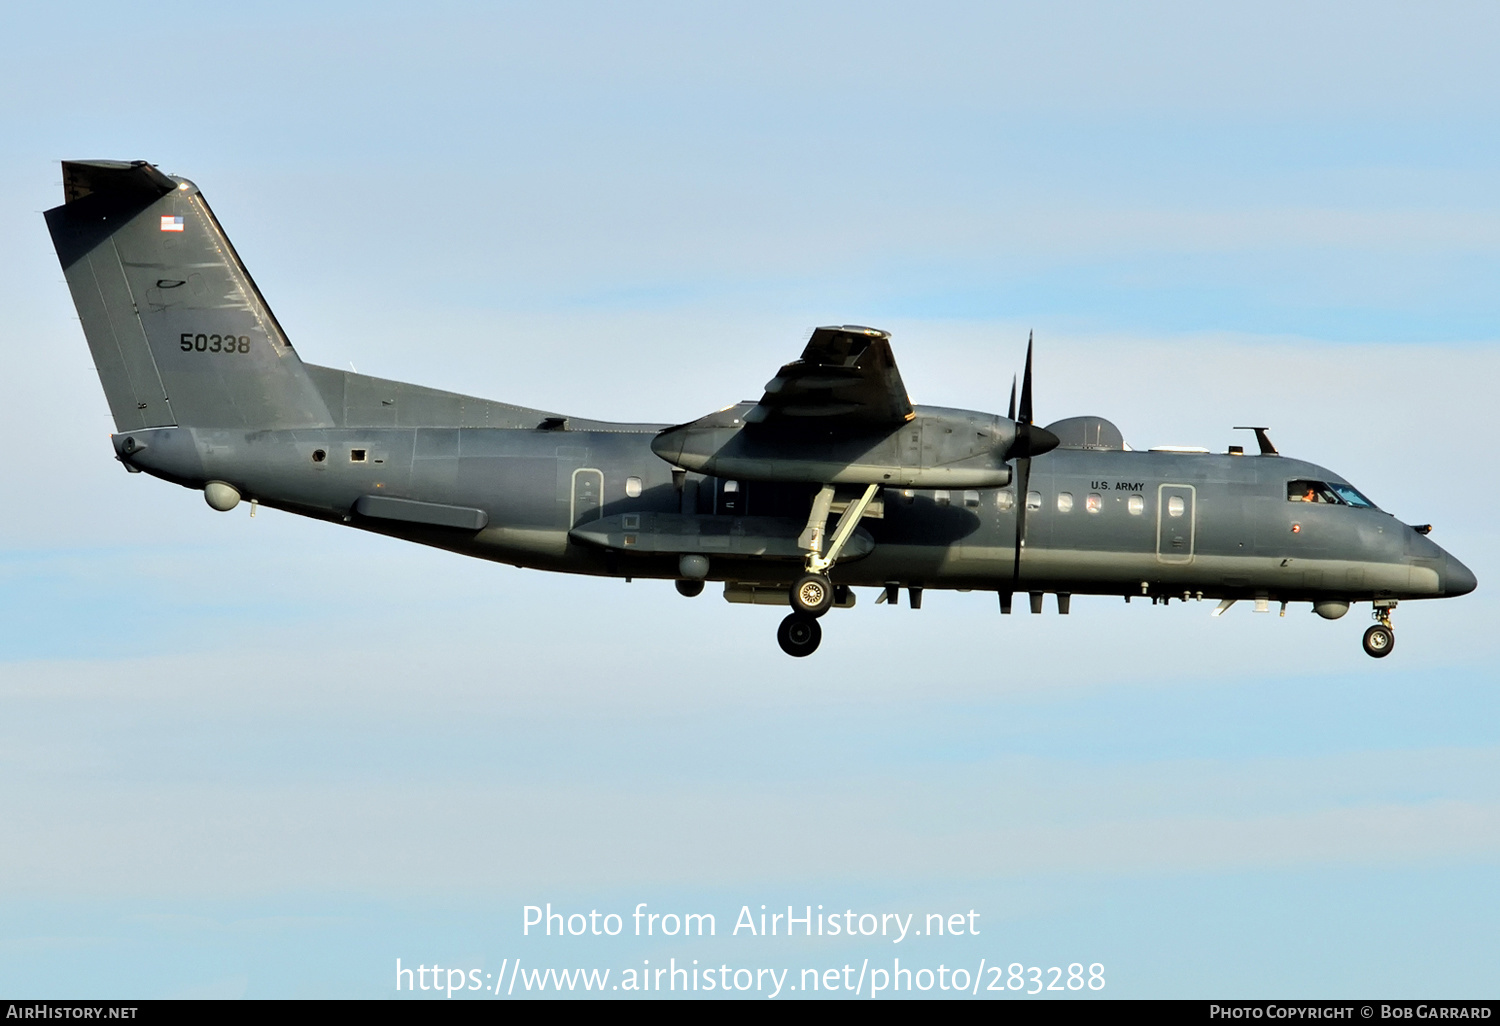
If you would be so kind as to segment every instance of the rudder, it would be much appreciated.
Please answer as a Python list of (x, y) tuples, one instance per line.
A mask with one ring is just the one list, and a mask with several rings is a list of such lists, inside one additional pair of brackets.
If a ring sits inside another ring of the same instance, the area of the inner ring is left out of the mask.
[(199, 191), (191, 182), (166, 176), (148, 162), (63, 162), (65, 203), (46, 212), (46, 220), (119, 431), (170, 425), (258, 429), (331, 426), (327, 406)]

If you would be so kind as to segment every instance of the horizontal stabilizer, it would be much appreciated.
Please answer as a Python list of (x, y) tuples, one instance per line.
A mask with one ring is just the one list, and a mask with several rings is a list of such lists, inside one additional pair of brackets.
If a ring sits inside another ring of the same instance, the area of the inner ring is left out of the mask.
[(154, 166), (144, 161), (121, 162), (117, 161), (63, 161), (62, 165), (65, 202), (72, 203), (94, 194), (118, 197), (139, 196), (149, 202), (176, 188), (176, 183)]

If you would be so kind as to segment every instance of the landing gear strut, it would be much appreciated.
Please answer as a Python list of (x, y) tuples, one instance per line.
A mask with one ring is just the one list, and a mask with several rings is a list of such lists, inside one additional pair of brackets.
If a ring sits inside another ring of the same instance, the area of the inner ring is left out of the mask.
[(824, 539), (834, 496), (833, 485), (823, 485), (813, 500), (807, 525), (799, 540), (799, 546), (805, 550), (805, 573), (796, 580), (790, 589), (789, 600), (793, 613), (783, 620), (778, 630), (778, 643), (787, 654), (797, 657), (809, 655), (819, 646), (822, 631), (817, 621), (834, 603), (837, 597), (829, 573), (879, 489), (879, 485), (869, 484), (859, 498), (850, 503), (841, 515), (825, 553)]
[(1371, 657), (1382, 658), (1389, 654), (1394, 648), (1395, 640), (1391, 617), (1392, 606), (1377, 606), (1374, 611), (1374, 617), (1378, 622), (1364, 633), (1362, 643), (1365, 652)]
[(804, 657), (815, 652), (821, 641), (821, 627), (814, 617), (798, 612), (793, 612), (784, 618), (777, 630), (777, 640), (783, 651), (792, 657)]

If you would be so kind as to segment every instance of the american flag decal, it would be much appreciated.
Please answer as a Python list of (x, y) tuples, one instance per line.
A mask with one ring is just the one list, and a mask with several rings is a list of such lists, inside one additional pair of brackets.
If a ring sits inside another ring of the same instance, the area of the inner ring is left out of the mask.
[(162, 215), (160, 221), (160, 230), (164, 232), (173, 231), (179, 232), (184, 231), (184, 220), (182, 216)]

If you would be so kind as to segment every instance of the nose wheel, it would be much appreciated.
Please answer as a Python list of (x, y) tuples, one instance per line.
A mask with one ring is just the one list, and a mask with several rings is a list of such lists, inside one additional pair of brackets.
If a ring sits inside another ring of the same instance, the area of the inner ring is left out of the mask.
[(799, 612), (794, 612), (785, 617), (778, 628), (777, 641), (784, 652), (793, 657), (805, 657), (815, 652), (821, 641), (821, 628), (815, 617)]
[(1370, 657), (1383, 658), (1393, 650), (1395, 642), (1393, 630), (1383, 625), (1378, 624), (1369, 628), (1364, 634), (1362, 643), (1364, 650)]
[(1390, 617), (1390, 607), (1377, 607), (1375, 611), (1376, 624), (1367, 629), (1363, 636), (1362, 645), (1367, 655), (1376, 658), (1382, 658), (1388, 655), (1394, 648), (1395, 643), (1394, 632)]

